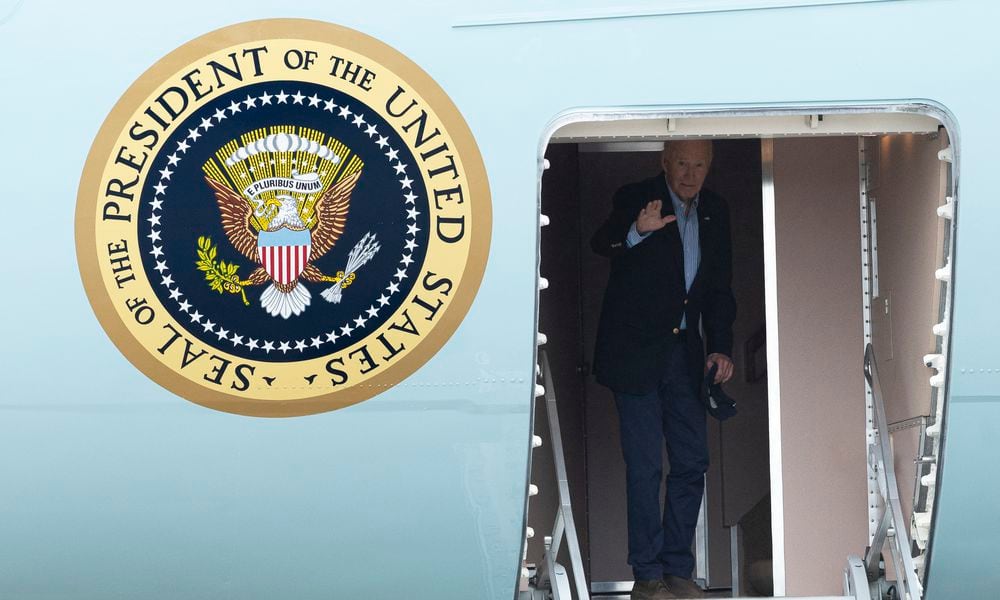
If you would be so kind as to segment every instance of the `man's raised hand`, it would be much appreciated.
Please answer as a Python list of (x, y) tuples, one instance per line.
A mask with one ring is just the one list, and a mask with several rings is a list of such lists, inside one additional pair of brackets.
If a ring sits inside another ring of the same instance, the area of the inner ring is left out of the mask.
[(676, 216), (672, 214), (662, 217), (660, 216), (662, 207), (662, 200), (657, 199), (648, 203), (640, 212), (636, 220), (636, 230), (640, 235), (644, 235), (660, 229), (669, 223), (676, 221)]

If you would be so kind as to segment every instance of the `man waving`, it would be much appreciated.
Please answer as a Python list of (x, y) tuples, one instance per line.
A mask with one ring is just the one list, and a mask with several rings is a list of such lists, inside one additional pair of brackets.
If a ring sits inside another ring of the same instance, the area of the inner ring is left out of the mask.
[[(732, 375), (732, 327), (737, 307), (730, 287), (732, 264), (728, 208), (723, 199), (702, 187), (713, 157), (711, 140), (667, 141), (662, 154), (663, 173), (622, 187), (614, 196), (611, 214), (591, 239), (593, 251), (612, 259), (599, 325), (593, 367), (598, 382), (613, 390), (620, 421), (622, 448), (626, 465), (629, 549), (628, 561), (636, 578), (631, 600), (702, 597), (702, 591), (691, 579), (694, 563), (691, 548), (702, 497), (708, 461), (705, 408), (698, 394), (703, 377), (711, 366), (716, 366), (716, 382), (726, 382)], [(665, 442), (669, 459), (665, 508), (661, 512), (662, 450)]]

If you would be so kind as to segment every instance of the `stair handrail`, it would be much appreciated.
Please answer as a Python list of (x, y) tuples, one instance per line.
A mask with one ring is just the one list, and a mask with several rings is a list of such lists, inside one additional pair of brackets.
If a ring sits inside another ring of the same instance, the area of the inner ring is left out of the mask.
[(870, 342), (866, 347), (864, 361), (864, 375), (873, 399), (873, 413), (875, 434), (869, 446), (868, 459), (877, 474), (878, 488), (883, 507), (878, 527), (865, 556), (864, 562), (869, 579), (873, 581), (879, 577), (879, 559), (887, 537), (894, 538), (890, 548), (897, 579), (897, 587), (902, 582), (905, 586), (905, 593), (899, 596), (913, 600), (919, 600), (923, 595), (923, 586), (918, 576), (912, 554), (907, 522), (903, 519), (888, 429), (883, 396), (878, 374), (878, 368), (873, 346)]
[(570, 600), (568, 589), (553, 578), (565, 574), (556, 561), (564, 536), (569, 554), (574, 585), (578, 600), (590, 600), (589, 592), (573, 514), (561, 435), (557, 404), (553, 380), (547, 354), (543, 349), (539, 355), (550, 436), (550, 442), (556, 474), (559, 504), (551, 536), (546, 537), (545, 558), (539, 580), (550, 580), (555, 600)]

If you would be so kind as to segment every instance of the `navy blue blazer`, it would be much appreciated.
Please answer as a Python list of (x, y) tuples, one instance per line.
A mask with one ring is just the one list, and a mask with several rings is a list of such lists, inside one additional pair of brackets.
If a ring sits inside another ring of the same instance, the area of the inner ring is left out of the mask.
[[(727, 205), (721, 197), (704, 188), (700, 191), (698, 209), (701, 258), (698, 271), (689, 290), (685, 289), (683, 249), (676, 221), (651, 234), (633, 248), (627, 247), (626, 236), (641, 209), (653, 200), (662, 200), (661, 216), (674, 213), (664, 174), (660, 175), (624, 186), (614, 196), (611, 214), (593, 236), (591, 244), (594, 251), (611, 259), (611, 269), (601, 311), (594, 355), (594, 372), (598, 382), (617, 392), (643, 394), (655, 390), (664, 372), (669, 349), (676, 341), (682, 316), (686, 314), (688, 330), (685, 337), (693, 386), (700, 386), (703, 377), (705, 352), (732, 356), (732, 326), (737, 310), (731, 289), (732, 267), (730, 224)], [(706, 334), (703, 342), (698, 329), (700, 321)]]

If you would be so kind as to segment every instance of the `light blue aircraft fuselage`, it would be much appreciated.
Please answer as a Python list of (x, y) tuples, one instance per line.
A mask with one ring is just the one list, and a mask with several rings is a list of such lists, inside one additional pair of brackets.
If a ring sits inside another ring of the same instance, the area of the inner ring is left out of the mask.
[[(466, 2), (285, 4), (271, 1), (77, 4), (26, 0), (2, 3), (3, 179), (12, 184), (6, 193), (0, 358), (5, 380), (0, 400), (0, 598), (185, 598), (398, 598), (511, 599), (520, 578), (535, 382), (541, 156), (560, 119), (581, 111), (787, 110), (811, 107), (918, 105), (932, 107), (949, 131), (960, 176), (945, 435), (926, 598), (990, 598), (998, 587), (994, 543), (1000, 534), (994, 508), (1000, 485), (991, 465), (1000, 464), (1000, 372), (993, 344), (1000, 327), (994, 246), (1000, 211), (995, 195), (997, 8), (992, 2), (927, 0), (850, 2), (760, 1), (647, 3), (620, 9), (590, 0), (544, 4)], [(74, 235), (77, 186), (90, 146), (103, 120), (128, 86), (163, 55), (207, 32), (242, 21), (288, 17), (333, 22), (382, 40), (421, 66), (448, 94), (470, 127), (485, 163), (494, 210), (489, 255), (481, 286), (461, 326), (434, 357), (396, 386), (352, 407), (304, 417), (266, 419), (217, 412), (178, 398), (143, 375), (121, 355), (94, 317), (78, 275)]]

